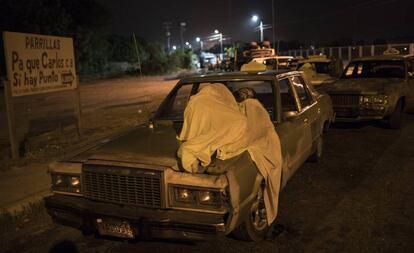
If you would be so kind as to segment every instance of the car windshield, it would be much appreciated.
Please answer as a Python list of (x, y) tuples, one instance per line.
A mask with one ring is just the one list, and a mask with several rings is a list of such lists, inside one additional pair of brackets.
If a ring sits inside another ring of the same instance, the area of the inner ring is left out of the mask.
[(190, 83), (185, 83), (176, 87), (172, 93), (168, 96), (160, 107), (157, 114), (157, 119), (163, 119), (182, 120), (183, 118), (184, 111), (191, 96), (194, 95), (205, 85), (213, 83), (222, 83), (232, 92), (233, 92), (241, 88), (252, 88), (256, 93), (256, 97), (264, 106), (269, 113), (269, 114), (273, 119), (274, 113), (275, 98), (274, 100), (272, 81), (268, 80), (244, 80), (242, 81), (222, 81), (212, 82)]
[(285, 59), (268, 59), (264, 60), (264, 63), (265, 65), (275, 67), (277, 64), (278, 68), (287, 68), (289, 63), (289, 59), (287, 58)]
[(403, 60), (371, 60), (369, 61), (358, 61), (352, 62), (347, 66), (345, 70), (342, 78), (405, 78), (405, 65)]
[(316, 72), (320, 74), (329, 74), (330, 72), (329, 65), (331, 64), (328, 62), (316, 62), (314, 63)]
[[(329, 69), (330, 62), (312, 62), (310, 63), (314, 68), (316, 72), (316, 73), (321, 74), (330, 74), (330, 67)], [(299, 69), (306, 63), (304, 62), (303, 62), (298, 64), (297, 69)]]

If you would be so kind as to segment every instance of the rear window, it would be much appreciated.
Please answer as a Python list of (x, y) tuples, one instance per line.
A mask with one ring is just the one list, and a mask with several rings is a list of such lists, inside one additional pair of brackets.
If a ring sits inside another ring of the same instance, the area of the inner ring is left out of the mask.
[(345, 69), (344, 74), (342, 78), (405, 78), (406, 68), (405, 70), (405, 65), (403, 60), (379, 60), (377, 61), (359, 61), (351, 62)]
[[(182, 119), (183, 117), (184, 111), (191, 96), (192, 95), (196, 94), (198, 90), (205, 85), (209, 84), (211, 83), (190, 83), (181, 85), (172, 96), (168, 97), (166, 101), (163, 104), (162, 108), (159, 109), (158, 118), (163, 119)], [(253, 89), (256, 93), (256, 97), (262, 104), (268, 112), (271, 118), (274, 119), (275, 109), (275, 97), (273, 92), (273, 88), (272, 81), (262, 80), (243, 80), (239, 81), (218, 81), (213, 83), (221, 83), (225, 85), (232, 93), (236, 91), (241, 88), (249, 88)]]

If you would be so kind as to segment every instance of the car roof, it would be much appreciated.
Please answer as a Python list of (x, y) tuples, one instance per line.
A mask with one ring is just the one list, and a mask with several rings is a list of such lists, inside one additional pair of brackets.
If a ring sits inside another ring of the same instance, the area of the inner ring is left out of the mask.
[(414, 55), (412, 54), (407, 55), (395, 54), (396, 55), (392, 54), (394, 55), (383, 55), (364, 57), (358, 58), (351, 60), (354, 61), (366, 61), (383, 60), (402, 60), (407, 58), (414, 57)]
[(262, 60), (275, 59), (292, 59), (295, 57), (291, 56), (268, 56), (266, 57), (261, 57), (253, 58), (252, 61), (254, 60), (255, 61), (260, 60), (264, 61)]
[(331, 59), (325, 58), (321, 58), (317, 59), (318, 58), (314, 59), (311, 59), (299, 60), (299, 63), (316, 63), (318, 62), (327, 63), (331, 62)]
[(217, 73), (198, 75), (185, 77), (181, 79), (181, 82), (196, 82), (213, 81), (217, 81), (243, 79), (267, 79), (271, 77), (280, 76), (280, 77), (288, 73), (291, 74), (299, 73), (298, 71), (294, 71), (287, 69), (281, 69), (279, 70), (272, 70), (257, 72), (249, 71), (241, 72), (243, 71), (235, 72), (229, 72)]

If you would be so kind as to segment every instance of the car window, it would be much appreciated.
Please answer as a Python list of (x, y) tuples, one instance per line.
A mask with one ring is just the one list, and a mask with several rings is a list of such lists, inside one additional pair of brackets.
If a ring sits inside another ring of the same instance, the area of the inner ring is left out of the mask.
[(247, 81), (231, 81), (227, 82), (227, 87), (233, 92), (241, 88), (249, 88), (253, 89), (256, 93), (256, 97), (262, 104), (269, 113), (270, 116), (272, 120), (274, 119), (275, 105), (275, 99), (273, 91), (272, 82), (273, 81), (263, 80), (249, 80)]
[(315, 62), (314, 64), (315, 70), (317, 73), (322, 74), (329, 74), (330, 72), (329, 65), (331, 64), (328, 62)]
[(279, 86), (281, 98), (282, 111), (284, 112), (291, 111), (297, 111), (297, 108), (295, 104), (295, 100), (291, 88), (289, 80), (286, 78), (284, 79), (279, 80)]
[(405, 78), (405, 66), (403, 60), (368, 60), (362, 61), (351, 62), (347, 67), (344, 72), (344, 76), (341, 78)]
[(299, 97), (302, 108), (303, 108), (312, 104), (312, 100), (310, 95), (307, 89), (303, 80), (303, 79), (298, 76), (292, 76), (291, 79), (291, 81), (295, 90), (296, 90), (298, 97)]
[(162, 118), (181, 118), (183, 117), (183, 113), (191, 95), (192, 87), (193, 89), (193, 84), (185, 84), (181, 86), (177, 89), (177, 90), (173, 96), (163, 108), (163, 109), (160, 114), (161, 119)]

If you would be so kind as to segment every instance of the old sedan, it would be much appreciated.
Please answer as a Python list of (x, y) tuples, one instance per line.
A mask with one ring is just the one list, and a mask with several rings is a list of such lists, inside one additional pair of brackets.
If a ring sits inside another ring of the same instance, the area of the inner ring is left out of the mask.
[(391, 128), (397, 128), (401, 127), (401, 113), (414, 108), (414, 56), (392, 55), (383, 55), (356, 59), (350, 62), (346, 68), (340, 80), (332, 84), (320, 87), (320, 90), (328, 93), (332, 99), (337, 121), (383, 120), (385, 120)]
[[(105, 140), (52, 165), (50, 169), (53, 194), (44, 200), (49, 213), (55, 221), (79, 228), (85, 232), (128, 238), (176, 238), (197, 240), (221, 234), (226, 235), (232, 232), (241, 239), (257, 241), (262, 240), (269, 227), (266, 221), (265, 208), (261, 203), (263, 195), (263, 178), (247, 152), (227, 160), (216, 159), (210, 166), (209, 173), (201, 174), (186, 173), (181, 169), (176, 153), (179, 146), (176, 136), (180, 132), (183, 122), (183, 112), (191, 96), (197, 93), (199, 87), (206, 83), (222, 83), (232, 91), (242, 87), (250, 87), (256, 91), (257, 97), (269, 114), (281, 141), (283, 159), (282, 188), (297, 169), (307, 160), (317, 161), (322, 156), (323, 140), (322, 134), (332, 120), (333, 112), (329, 96), (317, 92), (305, 82), (300, 72), (274, 71), (265, 72), (244, 72), (193, 77), (181, 80), (165, 99), (150, 122), (120, 136)], [(233, 182), (237, 182), (238, 189), (236, 197), (232, 191)]]

